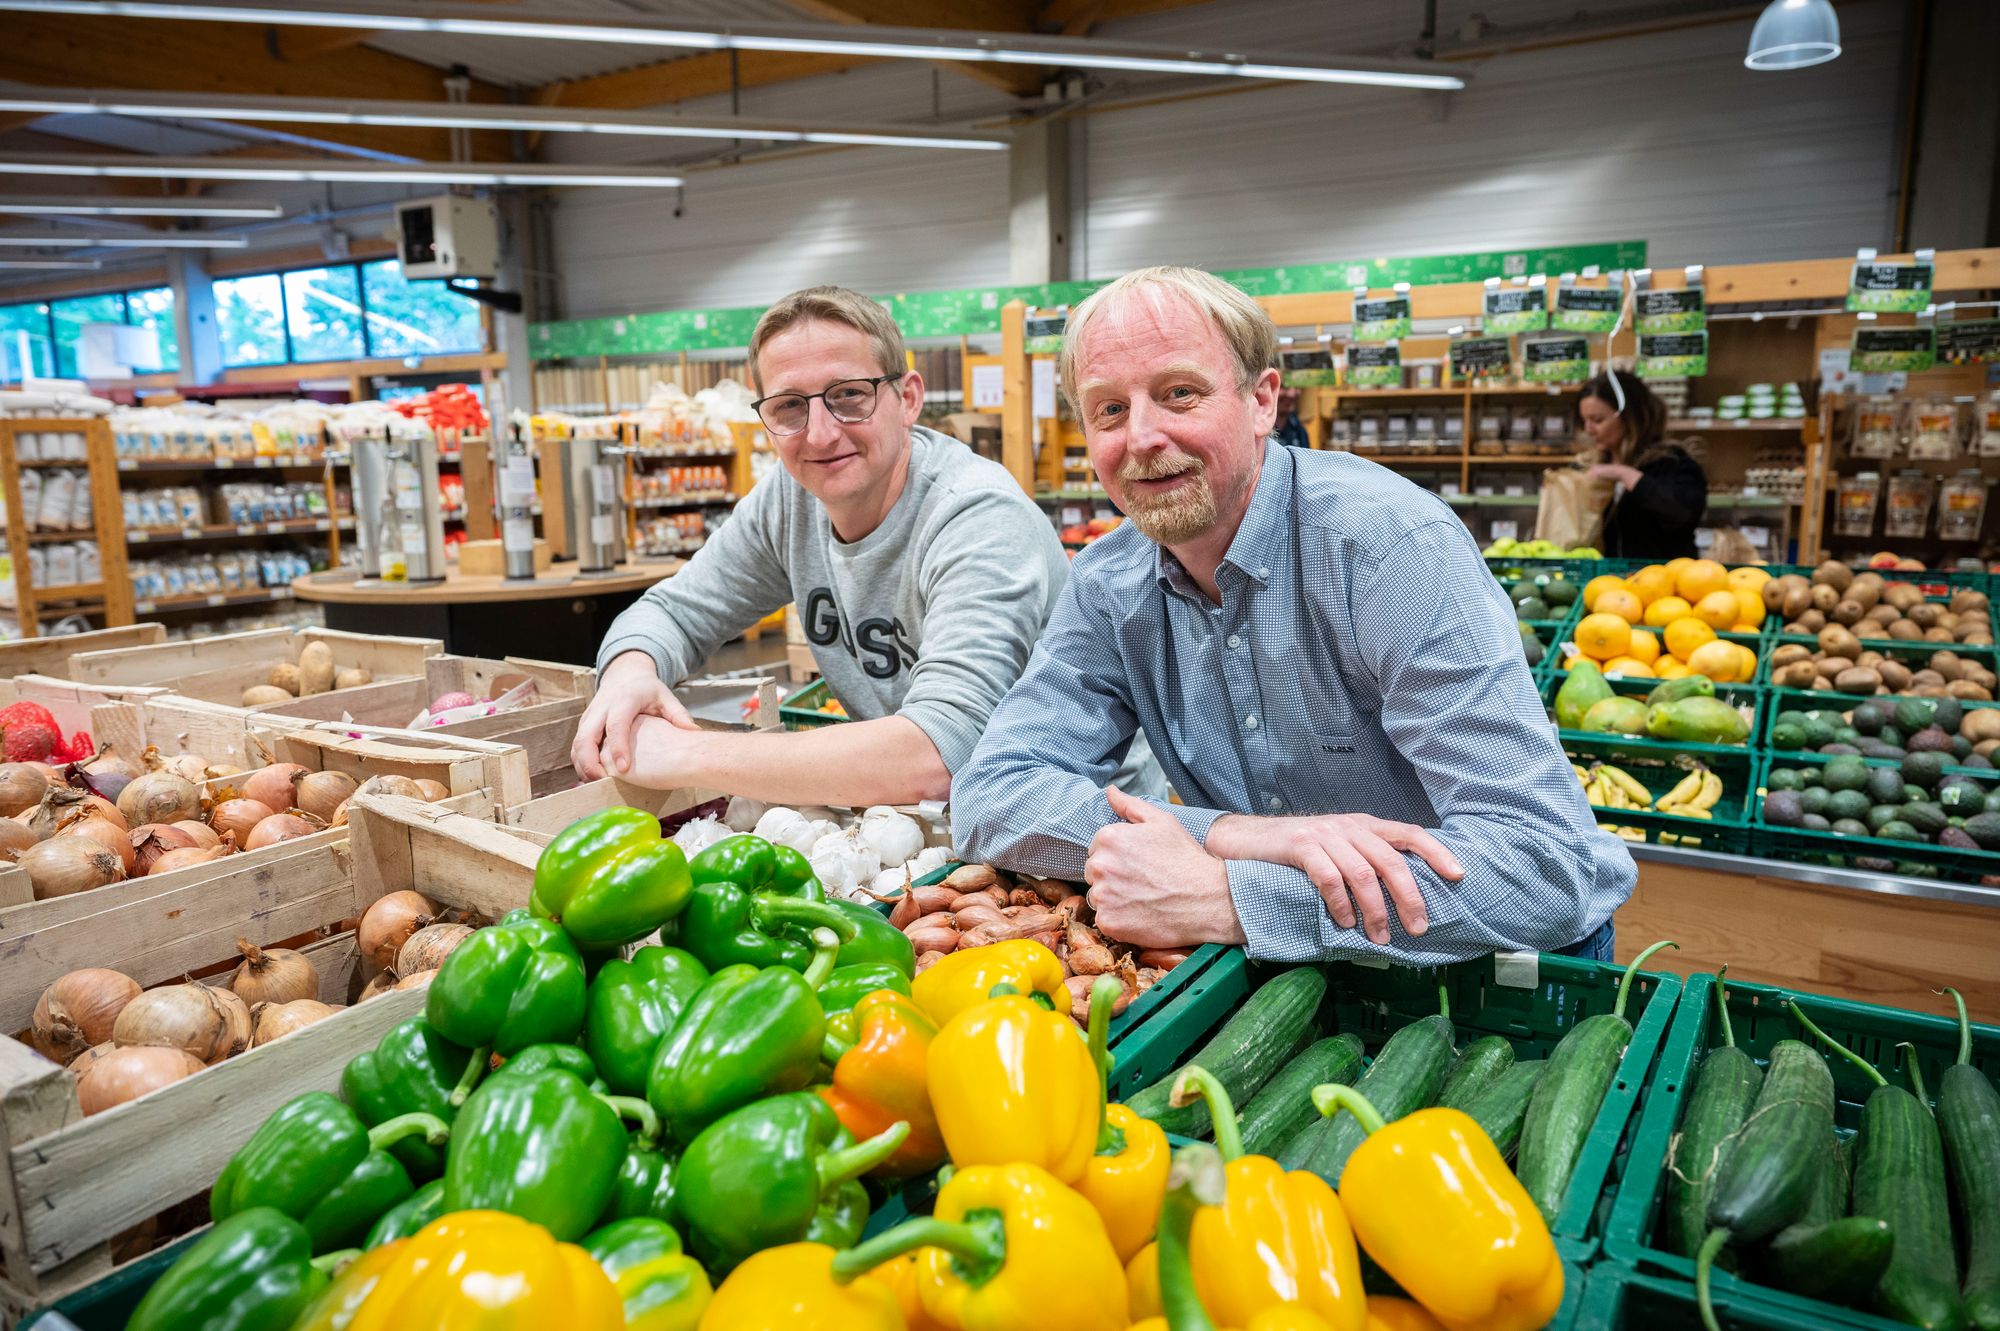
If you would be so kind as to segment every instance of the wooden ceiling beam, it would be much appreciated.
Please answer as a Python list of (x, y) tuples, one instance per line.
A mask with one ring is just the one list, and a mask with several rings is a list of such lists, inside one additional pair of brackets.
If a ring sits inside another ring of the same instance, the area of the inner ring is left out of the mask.
[[(535, 92), (536, 104), (595, 109), (638, 109), (727, 93), (731, 86), (729, 53), (718, 52), (661, 61), (622, 70), (544, 85)], [(738, 86), (746, 89), (828, 74), (835, 74), (879, 62), (877, 58), (781, 52), (741, 52), (738, 58)]]
[[(942, 15), (934, 0), (791, 0), (793, 7), (813, 17), (840, 24), (959, 29), (1027, 33), (1033, 31), (1040, 0), (956, 0)], [(1040, 70), (1035, 66), (998, 65), (969, 61), (945, 61), (940, 64), (1018, 98), (1039, 92), (1044, 81)]]

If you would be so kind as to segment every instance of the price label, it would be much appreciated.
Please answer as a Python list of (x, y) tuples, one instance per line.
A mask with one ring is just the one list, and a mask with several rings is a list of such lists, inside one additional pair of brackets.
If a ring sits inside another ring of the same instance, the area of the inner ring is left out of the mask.
[(1617, 326), (1623, 298), (1622, 289), (1611, 287), (1599, 288), (1563, 287), (1557, 291), (1557, 306), (1552, 318), (1552, 327), (1564, 331), (1594, 333), (1608, 333)]
[(1853, 266), (1846, 308), (1856, 311), (1919, 313), (1931, 304), (1935, 265), (1857, 261)]
[(1507, 497), (1519, 497), (1524, 496), (1526, 492), (1524, 486), (1517, 484), (1509, 484), (1504, 487), (1503, 495)]
[(1635, 298), (1635, 329), (1640, 334), (1690, 333), (1704, 330), (1706, 321), (1704, 290), (1697, 288), (1638, 292)]
[(136, 614), (149, 614), (154, 612), (156, 608), (155, 602), (148, 600), (135, 602), (134, 609)]
[(1548, 318), (1545, 286), (1488, 289), (1482, 293), (1482, 328), (1489, 334), (1513, 333), (1540, 330), (1547, 326)]
[(218, 469), (234, 469), (237, 464), (234, 459), (224, 458), (215, 459), (214, 466)]
[(143, 543), (148, 541), (152, 538), (149, 533), (142, 531), (137, 531), (129, 534), (128, 541), (131, 543)]
[(202, 536), (203, 533), (201, 527), (183, 527), (180, 531), (180, 536), (184, 539), (196, 539)]
[[(237, 535), (248, 535), (255, 534), (257, 528), (252, 524), (238, 524), (235, 529)], [(266, 531), (280, 531), (284, 529), (282, 523), (266, 524)]]
[[(265, 532), (272, 534), (282, 534), (288, 530), (287, 524), (280, 522), (272, 522), (265, 525)], [(326, 523), (322, 521), (316, 525), (318, 530), (326, 530)]]
[(210, 607), (218, 607), (227, 604), (228, 600), (228, 596), (221, 594), (210, 594), (205, 597), (205, 604)]
[(1933, 328), (1912, 327), (1908, 328), (1860, 328), (1854, 332), (1850, 362), (1851, 368), (1862, 373), (1885, 373), (1919, 371), (1932, 369), (1936, 360), (1936, 336)]
[(1499, 521), (1495, 520), (1490, 526), (1491, 537), (1496, 540), (1502, 538), (1513, 539), (1518, 537), (1518, 523), (1514, 521)]
[(1503, 376), (1511, 370), (1511, 344), (1507, 337), (1470, 337), (1454, 339), (1450, 342), (1449, 356), (1453, 376), (1463, 380), (1482, 380)]

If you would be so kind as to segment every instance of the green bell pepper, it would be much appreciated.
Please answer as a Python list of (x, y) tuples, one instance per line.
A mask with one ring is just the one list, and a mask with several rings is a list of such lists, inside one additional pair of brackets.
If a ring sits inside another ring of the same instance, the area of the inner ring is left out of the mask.
[(492, 1075), (535, 1075), (552, 1069), (570, 1072), (594, 1091), (604, 1090), (593, 1061), (585, 1050), (574, 1044), (551, 1044), (534, 1045), (520, 1051), (505, 1061)]
[(611, 1091), (623, 1095), (643, 1095), (656, 1049), (710, 973), (689, 953), (677, 948), (650, 946), (639, 949), (629, 960), (609, 960), (591, 984), (584, 1036), (585, 1046)]
[(689, 867), (680, 846), (662, 837), (658, 817), (634, 808), (620, 806), (575, 821), (552, 840), (538, 859), (529, 905), (532, 915), (558, 922), (580, 947), (599, 949), (621, 946), (650, 934), (683, 910), (692, 886)]
[(433, 1145), (442, 1144), (451, 1131), (439, 1116), (420, 1112), (401, 1115), (368, 1129), (350, 1108), (325, 1091), (313, 1091), (293, 1098), (271, 1115), (225, 1165), (211, 1190), (210, 1213), (217, 1222), (254, 1207), (269, 1207), (300, 1220), (360, 1168), (371, 1152), (380, 1152), (404, 1137), (425, 1132)]
[(609, 1203), (628, 1142), (620, 1115), (635, 1115), (648, 1137), (658, 1137), (659, 1121), (643, 1100), (597, 1095), (573, 1072), (551, 1067), (540, 1072), (494, 1077), (481, 1086), (460, 1112), (446, 1166), (444, 1203), (446, 1212), (479, 1209), (505, 1211), (540, 1224), (562, 1241), (573, 1241), (590, 1230)]
[[(851, 1180), (840, 1184), (825, 1194), (804, 1236), (804, 1241), (824, 1244), (837, 1249), (846, 1249), (858, 1243), (866, 1227), (870, 1214), (870, 1206), (866, 1190), (860, 1182)], [(847, 1144), (852, 1142), (851, 1134), (842, 1134)]]
[(825, 892), (804, 855), (791, 847), (780, 846), (752, 834), (739, 834), (714, 843), (696, 855), (688, 866), (694, 886), (718, 882), (731, 882), (753, 893), (817, 902), (826, 901)]
[(354, 1170), (313, 1206), (300, 1220), (313, 1240), (314, 1253), (325, 1253), (358, 1246), (381, 1217), (413, 1196), (416, 1191), (407, 1171), (394, 1155), (385, 1150), (371, 1150)]
[(436, 1179), (419, 1188), (408, 1198), (386, 1211), (367, 1232), (360, 1246), (364, 1249), (371, 1249), (418, 1232), (443, 1214), (444, 1180)]
[(516, 909), (493, 926), (476, 931), (448, 955), (427, 992), (426, 1019), (445, 1038), (479, 1053), (488, 1049), (506, 1056), (537, 1043), (573, 1043), (582, 1027), (588, 990), (583, 962), (572, 940), (560, 926)]
[(915, 975), (915, 951), (907, 936), (899, 929), (889, 923), (886, 915), (870, 906), (858, 902), (841, 900), (828, 903), (855, 924), (858, 936), (850, 940), (843, 938), (839, 963), (843, 967), (867, 963), (881, 963), (894, 966), (908, 980)]
[(614, 1184), (611, 1199), (601, 1219), (603, 1223), (629, 1218), (646, 1217), (669, 1221), (673, 1219), (673, 1202), (678, 1153), (648, 1140), (641, 1133), (632, 1133)]
[(683, 1252), (679, 1235), (670, 1224), (654, 1219), (628, 1219), (609, 1224), (586, 1237), (580, 1244), (610, 1278), (622, 1299), (627, 1331), (695, 1331), (713, 1292), (702, 1266)]
[(647, 1082), (647, 1097), (675, 1139), (685, 1143), (720, 1116), (765, 1096), (802, 1089), (815, 1079), (825, 1038), (825, 1019), (814, 990), (830, 971), (838, 945), (830, 930), (816, 932), (817, 955), (804, 975), (784, 967), (728, 966), (716, 972), (690, 1002), (671, 1033), (661, 1042)]
[[(890, 962), (871, 961), (858, 964), (837, 966), (817, 992), (821, 1007), (830, 1019), (836, 1014), (849, 1011), (860, 998), (878, 989), (891, 989), (907, 997), (911, 995), (911, 979)], [(843, 958), (848, 950), (844, 945), (841, 950)]]
[(295, 1219), (269, 1207), (253, 1207), (222, 1219), (198, 1240), (148, 1289), (126, 1324), (127, 1331), (286, 1331), (329, 1281), (324, 1269), (346, 1254), (313, 1259), (309, 1235)]
[(855, 1179), (892, 1155), (909, 1133), (908, 1123), (899, 1122), (864, 1143), (840, 1145), (845, 1132), (833, 1111), (816, 1093), (800, 1092), (772, 1097), (740, 1108), (710, 1124), (689, 1146), (680, 1164), (676, 1209), (696, 1250), (714, 1266), (729, 1266), (762, 1249), (802, 1240), (839, 1186)]
[(757, 893), (732, 882), (720, 881), (697, 885), (682, 916), (664, 933), (713, 971), (730, 965), (783, 966), (802, 972), (811, 960), (811, 949), (790, 934), (804, 934), (821, 927), (832, 929), (842, 945), (858, 937), (858, 926), (831, 904)]
[[(374, 1049), (352, 1059), (341, 1074), (341, 1096), (370, 1128), (399, 1115), (416, 1112), (433, 1114), (449, 1123), (457, 1111), (451, 1097), (462, 1084), (468, 1092), (484, 1069), (483, 1061), (475, 1068), (472, 1052), (444, 1039), (421, 1018), (410, 1018), (387, 1031)], [(416, 1178), (434, 1178), (443, 1169), (444, 1153), (422, 1137), (404, 1137), (389, 1149)]]

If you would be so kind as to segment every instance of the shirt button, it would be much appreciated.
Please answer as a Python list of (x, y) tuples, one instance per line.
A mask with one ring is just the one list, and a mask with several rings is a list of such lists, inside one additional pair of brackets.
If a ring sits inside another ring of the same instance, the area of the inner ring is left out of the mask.
[(1255, 730), (1258, 726), (1259, 722), (1256, 714), (1248, 714), (1245, 719), (1245, 727), (1250, 730)]
[(1227, 646), (1232, 649), (1238, 649), (1241, 645), (1241, 640), (1239, 635), (1231, 634), (1227, 640)]
[(1259, 580), (1263, 580), (1268, 579), (1269, 571), (1267, 567), (1260, 566), (1257, 571), (1257, 576)]
[(1269, 799), (1268, 804), (1269, 808), (1274, 811), (1282, 811), (1284, 807), (1284, 801), (1279, 797), (1274, 796)]

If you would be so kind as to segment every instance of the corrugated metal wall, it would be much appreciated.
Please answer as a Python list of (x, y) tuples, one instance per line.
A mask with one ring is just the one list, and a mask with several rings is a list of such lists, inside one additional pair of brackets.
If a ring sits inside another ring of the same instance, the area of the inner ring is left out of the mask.
[[(1081, 118), (1074, 275), (1107, 276), (1157, 261), (1231, 267), (1643, 237), (1657, 266), (1832, 255), (1889, 239), (1903, 5), (1876, 0), (1840, 6), (1845, 55), (1821, 70), (1758, 76), (1741, 67), (1747, 21), (1497, 57), (1478, 64), (1470, 88), (1449, 96), (1286, 85)], [(554, 217), (564, 317), (759, 302), (806, 283), (834, 281), (881, 293), (1008, 281), (1006, 164), (995, 155), (860, 150), (695, 175), (680, 220), (663, 197), (620, 190), (566, 191)], [(1367, 34), (1346, 17), (1332, 33), (1328, 6), (1258, 0), (1195, 7), (1106, 29), (1131, 39), (1222, 40), (1257, 49), (1356, 49), (1415, 32), (1407, 3), (1369, 15)], [(900, 62), (744, 94), (745, 115), (803, 111), (850, 119), (910, 119), (931, 108), (931, 72)], [(1006, 105), (999, 95), (949, 71), (939, 83), (946, 115), (990, 114)], [(1573, 4), (1481, 5), (1502, 23), (1553, 17)], [(640, 144), (588, 140), (595, 160), (635, 160)]]

